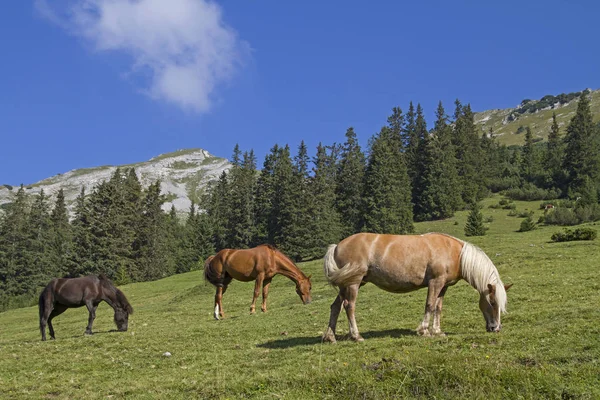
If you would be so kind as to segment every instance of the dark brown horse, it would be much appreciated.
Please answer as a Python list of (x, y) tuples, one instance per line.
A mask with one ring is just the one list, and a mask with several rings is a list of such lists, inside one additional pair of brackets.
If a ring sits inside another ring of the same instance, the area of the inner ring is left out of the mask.
[(311, 301), (311, 288), (310, 275), (306, 276), (288, 257), (272, 246), (264, 244), (254, 248), (237, 250), (233, 249), (224, 249), (215, 255), (208, 258), (205, 263), (204, 272), (204, 278), (216, 287), (214, 316), (217, 320), (224, 315), (222, 304), (222, 297), (232, 279), (246, 282), (256, 280), (250, 312), (255, 313), (255, 303), (262, 287), (262, 303), (261, 310), (267, 312), (266, 302), (271, 281), (276, 274), (282, 274), (296, 283), (296, 291), (305, 305)]
[(55, 339), (54, 330), (52, 324), (52, 319), (70, 308), (75, 308), (86, 306), (89, 312), (88, 324), (85, 333), (92, 334), (92, 325), (95, 318), (96, 308), (101, 301), (108, 303), (114, 310), (114, 321), (120, 331), (126, 331), (128, 327), (128, 316), (133, 313), (133, 309), (123, 292), (114, 286), (110, 280), (103, 275), (97, 276), (91, 275), (86, 277), (72, 278), (58, 278), (51, 281), (42, 292), (39, 299), (40, 330), (42, 337), (42, 342), (46, 340), (45, 328), (47, 323), (51, 338)]

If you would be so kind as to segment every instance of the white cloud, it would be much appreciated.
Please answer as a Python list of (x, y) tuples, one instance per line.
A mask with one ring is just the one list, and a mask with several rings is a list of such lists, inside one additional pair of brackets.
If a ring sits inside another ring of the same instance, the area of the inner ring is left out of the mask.
[(144, 77), (145, 86), (141, 89), (151, 97), (175, 104), (185, 109), (200, 112), (207, 112), (212, 104), (215, 89), (218, 85), (227, 82), (241, 63), (248, 51), (248, 45), (239, 39), (235, 31), (223, 22), (220, 7), (214, 2), (207, 0), (73, 0), (52, 6), (47, 0), (35, 0), (35, 7), (39, 14), (76, 36), (84, 38), (99, 52), (117, 51), (127, 54), (132, 60), (131, 73)]

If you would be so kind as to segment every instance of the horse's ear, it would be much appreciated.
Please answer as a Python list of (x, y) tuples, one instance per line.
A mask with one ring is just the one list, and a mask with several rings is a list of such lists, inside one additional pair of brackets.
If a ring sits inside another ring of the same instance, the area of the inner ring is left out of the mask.
[(312, 275), (313, 274), (309, 274), (307, 278), (309, 281), (311, 279)]
[(490, 284), (486, 285), (488, 286), (489, 294), (494, 294), (495, 292), (495, 285)]
[(505, 291), (508, 291), (513, 285), (512, 283), (508, 285), (504, 285)]

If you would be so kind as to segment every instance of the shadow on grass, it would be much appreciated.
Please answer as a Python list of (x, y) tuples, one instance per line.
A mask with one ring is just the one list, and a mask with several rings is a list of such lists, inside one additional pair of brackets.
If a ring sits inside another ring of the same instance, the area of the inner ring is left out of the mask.
[[(278, 340), (274, 340), (257, 345), (257, 347), (273, 349), (279, 349), (300, 346), (305, 346), (314, 345), (322, 343), (321, 335), (316, 337), (296, 337)], [(364, 339), (371, 339), (387, 337), (397, 338), (407, 336), (416, 336), (416, 332), (414, 330), (406, 329), (389, 329), (391, 330), (375, 331), (368, 331), (361, 334)], [(336, 335), (336, 340), (341, 341), (349, 340), (347, 335)]]

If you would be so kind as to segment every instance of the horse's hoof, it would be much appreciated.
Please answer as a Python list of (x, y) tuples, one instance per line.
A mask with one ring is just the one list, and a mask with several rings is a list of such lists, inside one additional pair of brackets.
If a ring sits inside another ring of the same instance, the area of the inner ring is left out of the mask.
[(419, 330), (416, 331), (419, 336), (428, 337), (432, 336), (428, 329), (422, 330), (417, 329)]
[(215, 320), (219, 321), (217, 320), (221, 319), (219, 317), (219, 315), (215, 314), (214, 316)]
[(322, 337), (322, 341), (325, 342), (333, 343), (334, 344), (337, 342), (334, 334), (324, 334)]
[(93, 334), (93, 332), (89, 331), (87, 331), (83, 334), (87, 336), (92, 336)]
[(435, 332), (434, 331), (433, 336), (440, 337), (446, 337), (446, 334), (444, 332), (440, 331), (439, 332)]
[(359, 334), (357, 337), (351, 336), (350, 339), (355, 342), (359, 343), (364, 342), (364, 338), (362, 338)]

